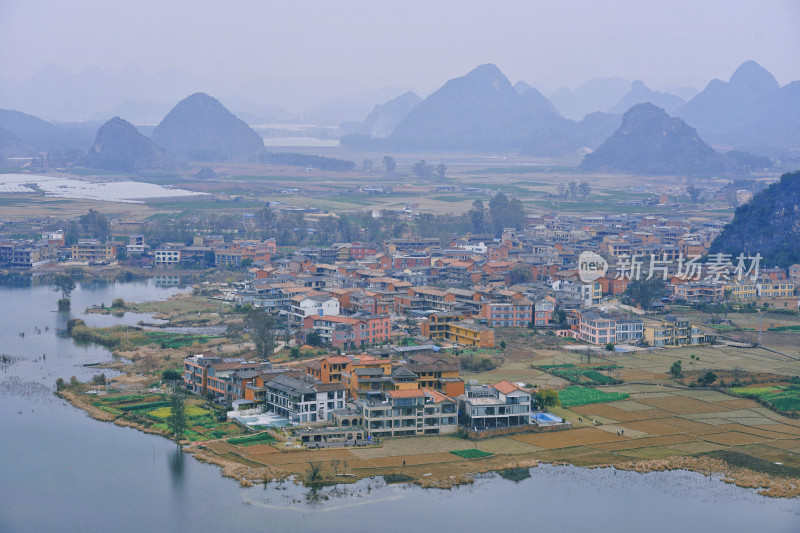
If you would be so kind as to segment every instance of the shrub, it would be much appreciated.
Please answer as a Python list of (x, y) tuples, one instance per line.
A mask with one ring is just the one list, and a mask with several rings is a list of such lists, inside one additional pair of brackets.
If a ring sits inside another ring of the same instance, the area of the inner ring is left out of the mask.
[(233, 445), (245, 447), (250, 446), (270, 443), (276, 440), (270, 433), (265, 432), (243, 437), (227, 439), (226, 442)]
[(178, 370), (171, 369), (167, 369), (162, 372), (162, 379), (165, 381), (177, 381), (182, 379), (182, 373)]
[(459, 358), (459, 364), (462, 370), (478, 372), (484, 372), (494, 370), (498, 365), (497, 363), (493, 358), (484, 356), (480, 357), (473, 355), (461, 355)]
[(454, 450), (449, 452), (460, 457), (468, 459), (474, 459), (488, 457), (494, 454), (477, 449), (466, 449), (462, 450)]

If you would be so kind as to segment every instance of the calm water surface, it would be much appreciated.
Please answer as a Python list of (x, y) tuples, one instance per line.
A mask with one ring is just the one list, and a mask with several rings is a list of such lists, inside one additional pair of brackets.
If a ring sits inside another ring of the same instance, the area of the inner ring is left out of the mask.
[[(800, 500), (773, 500), (692, 472), (673, 472), (646, 474), (542, 465), (531, 470), (531, 477), (516, 483), (491, 474), (478, 479), (475, 484), (446, 491), (386, 484), (379, 480), (364, 480), (352, 486), (313, 491), (290, 482), (243, 489), (235, 481), (221, 477), (217, 467), (199, 463), (165, 439), (93, 420), (51, 394), (56, 377), (87, 379), (99, 371), (81, 365), (110, 359), (103, 347), (77, 345), (71, 340), (54, 335), (70, 317), (82, 317), (84, 308), (120, 297), (130, 302), (165, 298), (180, 289), (158, 287), (151, 280), (128, 283), (93, 283), (79, 286), (73, 295), (71, 314), (55, 313), (57, 297), (50, 287), (0, 288), (0, 352), (13, 356), (13, 363), (0, 366), (0, 532), (35, 531), (239, 531), (245, 528), (280, 531), (458, 531), (492, 531), (511, 527), (529, 530), (610, 532), (614, 531), (683, 532), (800, 532)], [(121, 318), (102, 316), (102, 325), (136, 323), (142, 316)], [(89, 315), (92, 324), (98, 315)]]

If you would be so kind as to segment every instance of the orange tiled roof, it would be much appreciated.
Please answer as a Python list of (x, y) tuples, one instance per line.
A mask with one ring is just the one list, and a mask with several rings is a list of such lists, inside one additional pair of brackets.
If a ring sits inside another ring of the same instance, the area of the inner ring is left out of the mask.
[(492, 385), (493, 388), (504, 394), (508, 394), (518, 390), (524, 390), (519, 387), (505, 380)]
[(342, 356), (331, 356), (324, 358), (329, 364), (346, 364), (350, 362), (351, 361), (348, 357)]
[(428, 388), (424, 388), (420, 390), (422, 390), (427, 396), (432, 398), (435, 403), (440, 403), (448, 400), (452, 401), (452, 399), (441, 393), (437, 391)]
[(425, 393), (419, 389), (413, 389), (409, 390), (398, 390), (388, 391), (387, 394), (389, 397), (394, 399), (409, 398), (426, 397)]

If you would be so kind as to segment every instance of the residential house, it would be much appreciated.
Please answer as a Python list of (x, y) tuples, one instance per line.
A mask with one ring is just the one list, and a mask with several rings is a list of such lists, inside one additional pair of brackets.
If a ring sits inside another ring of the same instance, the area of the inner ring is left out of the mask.
[(507, 381), (502, 381), (492, 385), (470, 385), (466, 387), (465, 393), (458, 397), (459, 411), (459, 423), (464, 426), (478, 430), (501, 428), (526, 425), (530, 424), (531, 402), (531, 394), (524, 389)]
[(458, 428), (457, 401), (431, 389), (414, 389), (410, 390), (395, 390), (355, 401), (362, 414), (365, 428), (370, 437), (385, 437), (448, 434), (455, 433)]

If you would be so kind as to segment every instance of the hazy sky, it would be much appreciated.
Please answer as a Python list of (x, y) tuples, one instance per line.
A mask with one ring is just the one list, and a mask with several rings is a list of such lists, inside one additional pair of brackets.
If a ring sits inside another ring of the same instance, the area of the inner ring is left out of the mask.
[[(681, 1), (535, 0), (492, 1), (448, 0), (258, 1), (154, 0), (0, 0), (0, 79), (28, 79), (48, 63), (75, 73), (94, 65), (119, 71), (134, 66), (149, 74), (180, 68), (218, 90), (252, 96), (255, 86), (269, 82), (271, 98), (291, 100), (294, 93), (311, 99), (315, 88), (342, 93), (369, 92), (384, 86), (412, 87), (424, 95), (481, 63), (494, 62), (513, 81), (524, 80), (547, 91), (564, 85), (574, 87), (593, 77), (614, 76), (643, 80), (653, 88), (669, 84), (703, 87), (714, 77), (725, 79), (745, 60), (754, 59), (774, 74), (781, 84), (800, 79), (800, 1), (702, 0)], [(275, 101), (281, 105), (293, 105), (288, 101)]]

